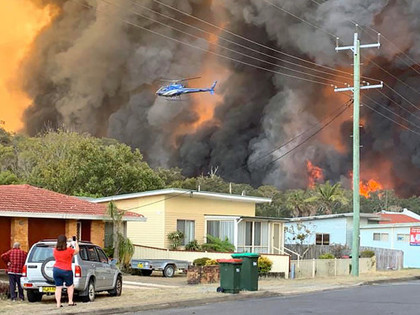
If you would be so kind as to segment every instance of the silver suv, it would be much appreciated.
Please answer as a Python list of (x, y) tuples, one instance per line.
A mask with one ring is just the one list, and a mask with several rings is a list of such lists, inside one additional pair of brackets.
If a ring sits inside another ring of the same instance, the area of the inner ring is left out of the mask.
[[(83, 301), (88, 302), (94, 301), (96, 292), (107, 291), (113, 296), (120, 296), (122, 292), (122, 275), (120, 271), (117, 267), (114, 260), (110, 261), (104, 252), (100, 247), (89, 242), (79, 242), (80, 252), (73, 257), (72, 267), (74, 279), (75, 294), (81, 297)], [(44, 294), (54, 294), (55, 288), (53, 277), (53, 266), (55, 262), (53, 255), (53, 249), (56, 245), (56, 240), (44, 240), (33, 245), (28, 254), (23, 270), (23, 275), (21, 279), (22, 286), (27, 292), (28, 302), (39, 302)]]

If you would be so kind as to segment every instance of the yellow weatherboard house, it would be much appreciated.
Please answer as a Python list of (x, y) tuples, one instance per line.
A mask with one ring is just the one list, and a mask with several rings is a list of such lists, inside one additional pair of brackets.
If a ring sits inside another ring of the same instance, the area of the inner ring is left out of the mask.
[(219, 238), (223, 240), (227, 237), (234, 246), (237, 252), (252, 252), (272, 254), (278, 254), (283, 253), (284, 243), (283, 235), (284, 221), (280, 219), (255, 216), (256, 204), (261, 203), (270, 203), (272, 199), (266, 198), (192, 190), (170, 188), (166, 189), (105, 197), (91, 200), (95, 203), (108, 203), (113, 201), (118, 208), (142, 214), (147, 218), (147, 222), (127, 222), (127, 235), (134, 244), (163, 248), (169, 248), (168, 234), (178, 230), (184, 233), (184, 245), (191, 241), (196, 240), (201, 244), (206, 242), (206, 238), (208, 234)]

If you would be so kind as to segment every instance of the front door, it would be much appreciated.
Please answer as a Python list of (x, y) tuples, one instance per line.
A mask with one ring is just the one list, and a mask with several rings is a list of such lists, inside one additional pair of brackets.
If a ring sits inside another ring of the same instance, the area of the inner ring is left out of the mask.
[(272, 236), (272, 241), (273, 239), (272, 246), (272, 253), (275, 254), (279, 254), (281, 253), (280, 244), (280, 224), (278, 223), (273, 223)]

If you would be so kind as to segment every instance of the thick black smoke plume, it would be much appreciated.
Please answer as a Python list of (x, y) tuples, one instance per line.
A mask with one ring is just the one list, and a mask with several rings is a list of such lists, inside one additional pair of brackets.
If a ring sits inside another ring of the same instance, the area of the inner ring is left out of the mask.
[[(254, 185), (273, 184), (282, 189), (307, 186), (306, 159), (324, 169), (326, 179), (337, 181), (348, 177), (351, 166), (351, 134), (350, 113), (306, 144), (285, 157), (271, 163), (298, 143), (301, 139), (267, 156), (267, 152), (317, 123), (347, 100), (347, 96), (332, 93), (332, 88), (283, 76), (208, 54), (207, 50), (259, 66), (319, 81), (322, 79), (289, 72), (210, 45), (206, 40), (193, 38), (134, 14), (139, 13), (198, 36), (203, 34), (149, 12), (144, 6), (247, 46), (251, 44), (180, 14), (153, 1), (125, 0), (36, 0), (40, 6), (52, 5), (57, 7), (56, 17), (50, 25), (40, 33), (22, 68), (22, 85), (34, 102), (25, 113), (26, 131), (33, 136), (47, 126), (63, 126), (95, 135), (113, 137), (141, 150), (151, 165), (167, 167), (178, 166), (189, 176), (205, 173), (213, 166), (218, 166), (220, 175), (228, 180), (250, 183)], [(407, 119), (410, 124), (363, 97), (364, 103), (420, 133), (420, 114), (405, 99), (417, 105), (420, 76), (415, 61), (420, 59), (420, 3), (415, 0), (390, 1), (380, 0), (330, 0), (270, 1), (321, 28), (312, 27), (261, 0), (230, 0), (226, 1), (172, 0), (165, 3), (261, 43), (318, 63), (351, 71), (351, 54), (335, 53), (335, 40), (330, 34), (338, 35), (343, 43), (351, 44), (355, 27), (351, 21), (359, 22), (362, 42), (375, 42), (376, 36), (371, 27), (383, 33), (406, 53), (402, 55), (394, 46), (384, 41), (381, 50), (364, 50), (363, 74), (381, 79), (401, 94), (403, 98), (387, 89), (384, 93), (413, 114), (408, 113), (376, 91), (364, 92), (377, 102)], [(362, 178), (375, 176), (403, 196), (419, 193), (420, 175), (420, 137), (364, 107), (361, 114), (366, 123), (362, 132)], [(218, 79), (217, 93), (223, 97), (216, 105), (213, 119), (195, 127), (201, 113), (193, 110), (196, 105), (191, 97), (181, 102), (170, 102), (155, 97), (154, 92), (159, 86), (159, 78), (180, 78), (200, 75), (206, 67), (225, 70), (225, 74), (212, 73), (212, 77), (204, 78), (209, 83)], [(199, 50), (155, 35), (126, 23), (122, 19), (203, 49)], [(269, 58), (229, 45), (233, 49), (273, 62)], [(374, 61), (396, 76), (398, 81), (368, 61)], [(257, 46), (251, 46), (268, 54), (276, 54)]]

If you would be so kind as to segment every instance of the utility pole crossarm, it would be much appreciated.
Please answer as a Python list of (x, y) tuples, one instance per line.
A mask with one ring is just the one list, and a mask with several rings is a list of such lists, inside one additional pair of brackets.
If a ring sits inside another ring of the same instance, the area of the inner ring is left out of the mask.
[[(381, 83), (376, 85), (370, 85), (360, 86), (361, 91), (362, 90), (367, 89), (379, 88), (383, 88), (383, 83), (381, 80)], [(353, 91), (354, 91), (354, 87), (339, 88), (335, 87), (334, 90), (336, 92)]]

